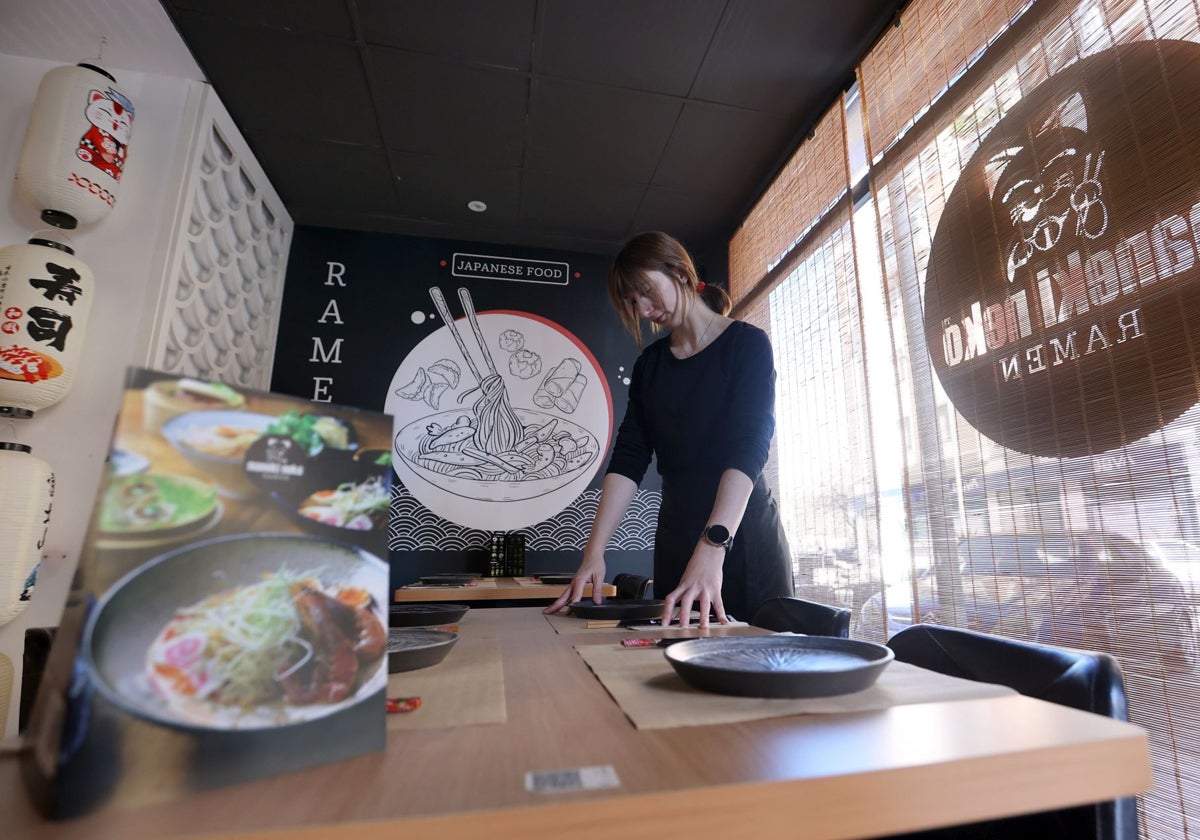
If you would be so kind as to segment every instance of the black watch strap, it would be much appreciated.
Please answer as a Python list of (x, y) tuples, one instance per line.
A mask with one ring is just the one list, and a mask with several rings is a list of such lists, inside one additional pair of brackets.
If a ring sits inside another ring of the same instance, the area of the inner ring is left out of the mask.
[(711, 545), (724, 548), (727, 553), (733, 544), (733, 535), (726, 526), (718, 524), (714, 524), (707, 527), (702, 534), (702, 538)]

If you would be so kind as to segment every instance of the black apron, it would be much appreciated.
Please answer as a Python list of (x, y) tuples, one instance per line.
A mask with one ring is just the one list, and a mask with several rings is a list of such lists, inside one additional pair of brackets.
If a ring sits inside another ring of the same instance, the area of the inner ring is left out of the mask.
[[(727, 615), (748, 622), (759, 606), (768, 598), (794, 595), (790, 552), (776, 501), (760, 475), (754, 486), (743, 518), (723, 567), (722, 599)], [(662, 501), (656, 533), (654, 556), (654, 598), (662, 599), (677, 587), (710, 515), (718, 481), (696, 476), (677, 476), (669, 479), (664, 475)]]

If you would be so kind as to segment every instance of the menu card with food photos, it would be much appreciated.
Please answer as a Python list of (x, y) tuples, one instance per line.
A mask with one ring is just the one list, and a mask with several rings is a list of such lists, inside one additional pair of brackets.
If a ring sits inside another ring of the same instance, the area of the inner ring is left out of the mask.
[(381, 749), (384, 745), (388, 583), (386, 539), (392, 485), (391, 416), (131, 368), (76, 577), (31, 715), (23, 768), (31, 795), (42, 810), (55, 818), (168, 800), (180, 794), (262, 777)]

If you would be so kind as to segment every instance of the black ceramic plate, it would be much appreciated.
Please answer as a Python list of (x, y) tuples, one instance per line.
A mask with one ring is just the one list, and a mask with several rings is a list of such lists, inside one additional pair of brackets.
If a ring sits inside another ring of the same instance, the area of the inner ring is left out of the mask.
[(728, 637), (690, 640), (667, 648), (663, 654), (683, 680), (697, 689), (724, 694), (758, 697), (789, 698), (822, 697), (856, 692), (870, 687), (894, 656), (890, 648), (879, 644), (843, 638), (780, 634), (769, 636)]
[(427, 585), (437, 585), (460, 586), (468, 585), (476, 579), (476, 575), (468, 573), (448, 574), (440, 574), (428, 575), (420, 577), (420, 583)]
[(389, 630), (388, 649), (388, 673), (394, 673), (414, 670), (431, 666), (440, 662), (445, 658), (458, 639), (458, 634), (453, 632), (418, 628), (393, 628)]
[(601, 619), (636, 620), (658, 618), (662, 615), (664, 600), (646, 600), (607, 598), (603, 604), (596, 605), (588, 595), (580, 601), (570, 605), (572, 616), (587, 619)]
[(392, 605), (389, 608), (389, 627), (414, 627), (453, 624), (461, 620), (469, 610), (469, 606), (456, 604), (440, 603), (413, 603)]
[(563, 574), (540, 574), (535, 576), (542, 584), (553, 585), (569, 585), (575, 576), (567, 572)]

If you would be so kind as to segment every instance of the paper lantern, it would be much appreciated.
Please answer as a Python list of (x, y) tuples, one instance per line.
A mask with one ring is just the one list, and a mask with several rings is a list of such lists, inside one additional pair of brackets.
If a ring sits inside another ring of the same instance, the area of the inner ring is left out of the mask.
[(110, 74), (92, 64), (59, 67), (46, 73), (39, 86), (16, 172), (17, 192), (40, 212), (44, 222), (67, 230), (105, 218), (115, 205), (125, 164), (134, 120), (134, 107)]
[(94, 288), (92, 272), (67, 245), (49, 239), (33, 238), (26, 244), (11, 245), (0, 250), (0, 417), (31, 417), (35, 411), (61, 401), (70, 388), (81, 351)]
[(28, 604), (35, 582), (50, 519), (55, 482), (54, 473), (48, 464), (35, 456), (28, 445), (0, 441), (0, 526), (0, 612), (0, 627), (12, 621)]

